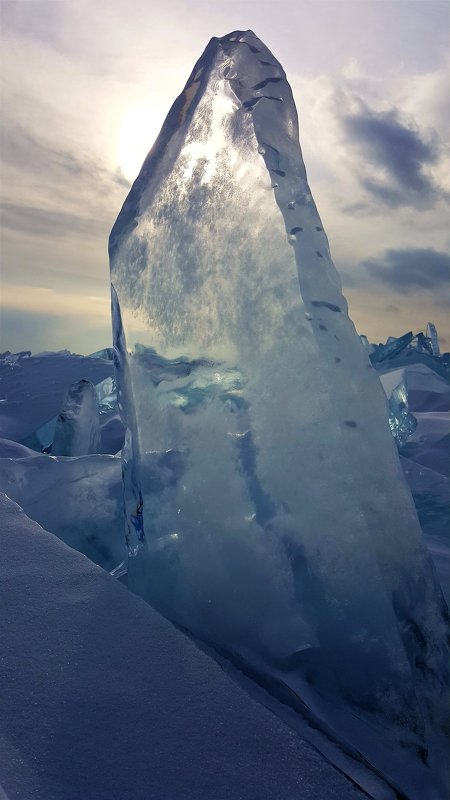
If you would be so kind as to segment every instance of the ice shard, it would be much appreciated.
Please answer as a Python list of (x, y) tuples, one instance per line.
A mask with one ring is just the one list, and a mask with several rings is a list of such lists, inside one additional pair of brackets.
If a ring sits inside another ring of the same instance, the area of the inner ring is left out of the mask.
[(370, 354), (371, 362), (375, 365), (399, 355), (415, 338), (414, 333), (411, 331), (399, 337), (389, 337), (385, 345), (381, 344)]
[(440, 351), (439, 338), (437, 332), (436, 326), (431, 322), (427, 323), (426, 335), (430, 343), (433, 355), (438, 356), (440, 355)]
[(52, 455), (69, 456), (77, 456), (98, 453), (100, 449), (100, 437), (99, 414), (95, 387), (88, 381), (83, 379), (72, 384), (67, 393), (61, 412), (57, 418), (52, 448)]
[(94, 386), (98, 404), (99, 415), (104, 415), (109, 414), (117, 408), (117, 401), (115, 379), (110, 376)]
[(297, 112), (282, 65), (252, 32), (237, 32), (210, 42), (173, 107), (126, 200), (110, 235), (113, 324), (119, 407), (128, 433), (122, 449), (130, 586), (165, 614), (261, 677), (274, 692), (287, 687), (285, 695), (353, 757), (371, 765), (392, 786), (410, 800), (445, 797), (446, 781), (443, 764), (447, 669), (446, 609), (429, 559), (387, 421), (388, 410), (383, 390), (351, 321), (325, 233), (309, 187), (299, 144)]
[(409, 410), (408, 388), (405, 370), (400, 369), (398, 370), (392, 370), (379, 376), (388, 400), (389, 414), (389, 426), (392, 434), (399, 448), (402, 447), (417, 428), (417, 419)]

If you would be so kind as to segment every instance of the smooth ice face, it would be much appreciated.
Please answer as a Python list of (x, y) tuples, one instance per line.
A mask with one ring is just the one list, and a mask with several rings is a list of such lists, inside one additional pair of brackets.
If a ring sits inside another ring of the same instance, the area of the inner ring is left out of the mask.
[(95, 387), (88, 381), (83, 379), (72, 384), (67, 393), (62, 410), (57, 419), (52, 448), (52, 455), (69, 456), (77, 456), (98, 453), (100, 448), (100, 435), (99, 416), (96, 392)]
[(110, 237), (113, 323), (119, 406), (127, 431), (122, 453), (131, 587), (168, 616), (268, 678), (274, 688), (285, 682), (318, 724), (357, 758), (359, 752), (410, 798), (443, 797), (442, 753), (447, 659), (443, 600), (423, 545), (411, 495), (405, 483), (388, 424), (388, 411), (384, 392), (350, 320), (318, 212), (311, 195), (299, 146), (297, 116), (292, 94), (280, 64), (253, 33), (237, 32), (210, 42), (173, 107), (117, 219)]

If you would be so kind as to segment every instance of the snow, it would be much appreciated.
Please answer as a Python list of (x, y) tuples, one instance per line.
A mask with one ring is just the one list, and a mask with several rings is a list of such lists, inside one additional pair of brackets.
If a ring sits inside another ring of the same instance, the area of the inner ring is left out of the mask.
[(362, 800), (364, 795), (284, 722), (245, 693), (213, 660), (198, 649), (187, 637), (95, 565), (31, 521), (14, 503), (0, 496), (1, 540), (0, 578), (2, 589), (0, 684), (0, 782), (8, 800), (213, 800)]

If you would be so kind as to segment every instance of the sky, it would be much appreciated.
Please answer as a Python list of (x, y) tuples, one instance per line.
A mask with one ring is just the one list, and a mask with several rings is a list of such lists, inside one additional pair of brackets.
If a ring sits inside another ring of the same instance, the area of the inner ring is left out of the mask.
[(412, 330), (424, 330), (428, 321), (436, 322), (443, 349), (450, 349), (450, 47), (450, 2), (433, 0), (219, 0), (0, 0), (1, 82), (0, 194), (1, 198), (0, 350), (70, 350), (86, 354), (111, 344), (107, 241), (111, 228), (168, 111), (210, 38), (238, 29), (252, 29), (282, 63), (294, 93), (300, 120), (300, 139), (309, 180), (357, 330), (376, 342)]

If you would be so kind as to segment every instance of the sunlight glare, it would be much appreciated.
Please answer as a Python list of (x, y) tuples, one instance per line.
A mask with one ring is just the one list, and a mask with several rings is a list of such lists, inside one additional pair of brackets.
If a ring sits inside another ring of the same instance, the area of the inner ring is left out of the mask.
[(130, 181), (134, 181), (138, 175), (147, 154), (151, 148), (160, 130), (163, 119), (163, 115), (159, 112), (159, 108), (149, 108), (148, 100), (140, 105), (134, 107), (126, 114), (119, 128), (117, 142), (118, 162), (123, 175)]

